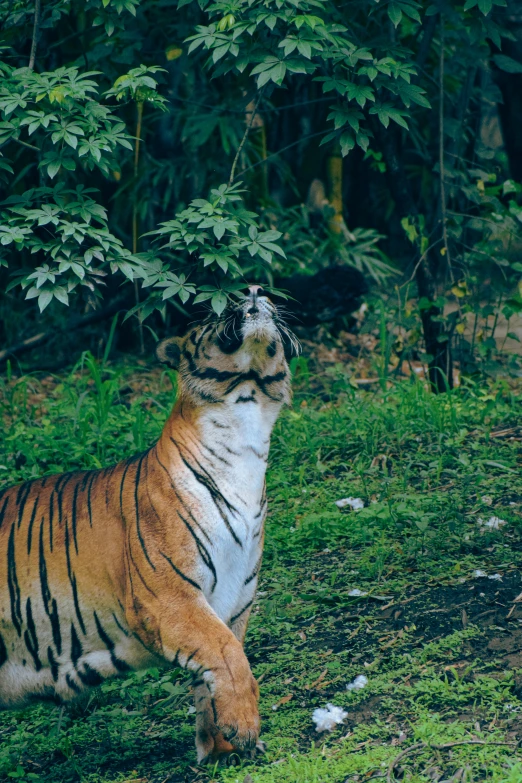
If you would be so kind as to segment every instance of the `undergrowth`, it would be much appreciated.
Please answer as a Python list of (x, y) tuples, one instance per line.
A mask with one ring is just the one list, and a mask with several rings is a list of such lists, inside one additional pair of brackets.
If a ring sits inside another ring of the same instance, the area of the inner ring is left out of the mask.
[[(432, 780), (522, 782), (522, 704), (519, 675), (522, 664), (522, 616), (516, 600), (522, 590), (519, 573), (522, 529), (520, 466), (521, 419), (515, 390), (501, 381), (484, 388), (469, 387), (436, 397), (414, 379), (371, 392), (356, 390), (342, 373), (313, 379), (301, 362), (294, 367), (297, 372), (294, 405), (284, 412), (273, 435), (268, 481), (269, 513), (262, 579), (247, 638), (247, 653), (260, 683), (265, 757), (233, 768), (197, 768), (193, 744), (194, 723), (189, 680), (182, 672), (151, 670), (107, 683), (85, 699), (62, 708), (40, 704), (0, 715), (0, 779), (60, 783), (207, 781), (270, 783), (340, 783), (380, 778), (418, 782)], [(0, 385), (0, 415), (4, 424), (0, 444), (0, 481), (4, 485), (59, 471), (108, 465), (148, 446), (159, 433), (175, 396), (175, 376), (137, 364), (107, 364), (85, 355), (70, 375), (6, 378)], [(347, 712), (344, 724), (330, 734), (316, 733), (311, 712), (329, 701)], [(363, 510), (339, 509), (334, 502), (349, 496), (363, 499)], [(365, 688), (348, 691), (345, 686), (363, 672), (369, 680)], [(495, 517), (505, 524), (485, 524)]]

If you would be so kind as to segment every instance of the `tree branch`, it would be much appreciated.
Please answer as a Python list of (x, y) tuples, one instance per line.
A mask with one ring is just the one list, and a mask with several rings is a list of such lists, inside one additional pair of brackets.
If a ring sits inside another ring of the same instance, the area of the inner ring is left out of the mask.
[(36, 52), (39, 34), (40, 21), (41, 13), (41, 0), (35, 0), (35, 6), (34, 21), (32, 41), (31, 46), (30, 57), (28, 66), (30, 70), (34, 70), (35, 62)]
[(250, 119), (248, 123), (234, 159), (231, 170), (229, 180), (229, 185), (232, 185), (234, 179), (235, 171), (242, 150), (247, 139), (249, 133), (254, 121), (256, 114), (262, 95), (262, 88), (259, 93), (253, 108)]

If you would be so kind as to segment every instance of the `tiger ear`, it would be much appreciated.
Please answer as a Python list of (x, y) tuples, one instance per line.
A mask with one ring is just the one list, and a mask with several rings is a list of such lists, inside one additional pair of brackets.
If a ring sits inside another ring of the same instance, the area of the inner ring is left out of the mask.
[(172, 369), (177, 369), (179, 365), (181, 354), (180, 338), (176, 337), (170, 338), (161, 341), (156, 347), (156, 356), (160, 362), (169, 365)]

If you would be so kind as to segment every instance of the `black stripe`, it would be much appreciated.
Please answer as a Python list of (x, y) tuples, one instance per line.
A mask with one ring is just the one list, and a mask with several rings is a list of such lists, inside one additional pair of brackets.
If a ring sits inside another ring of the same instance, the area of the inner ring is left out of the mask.
[(249, 577), (245, 580), (244, 585), (245, 586), (249, 584), (254, 578), (256, 578), (259, 573), (261, 565), (262, 560), (262, 556), (261, 556), (256, 564), (256, 565), (253, 571)]
[(76, 672), (79, 678), (84, 685), (88, 687), (95, 687), (102, 684), (104, 681), (104, 677), (97, 671), (87, 663), (84, 663), (83, 667), (83, 671), (78, 669), (77, 668)]
[(220, 423), (214, 419), (211, 419), (210, 421), (216, 428), (221, 429), (230, 429), (232, 428), (228, 425), (225, 425), (221, 423)]
[(67, 673), (65, 679), (67, 684), (71, 690), (78, 694), (81, 693), (81, 689), (74, 681), (71, 677), (69, 673)]
[(82, 631), (85, 636), (86, 630), (80, 609), (77, 590), (77, 585), (76, 578), (72, 570), (70, 558), (70, 547), (68, 527), (67, 517), (65, 523), (65, 543), (67, 567), (68, 575), (72, 590), (76, 615)]
[(53, 649), (49, 646), (47, 650), (48, 661), (51, 669), (51, 673), (54, 681), (56, 682), (58, 678), (58, 664), (54, 656)]
[(87, 485), (88, 481), (92, 479), (93, 473), (93, 471), (85, 471), (83, 474), (81, 482), (81, 490), (84, 491)]
[(144, 554), (149, 564), (155, 572), (156, 568), (152, 562), (149, 555), (141, 532), (140, 525), (139, 502), (139, 484), (142, 464), (146, 454), (143, 454), (138, 462), (135, 479), (134, 496), (135, 504), (136, 526), (139, 541)]
[(1, 529), (4, 518), (7, 506), (9, 502), (9, 496), (6, 496), (4, 502), (0, 511), (0, 527)]
[(55, 486), (54, 492), (56, 492), (57, 499), (58, 517), (58, 522), (61, 527), (63, 516), (63, 511), (62, 507), (63, 493), (64, 489), (75, 474), (73, 473), (66, 473), (60, 476)]
[(266, 350), (269, 357), (273, 358), (275, 355), (277, 351), (277, 344), (275, 340), (274, 340), (267, 346)]
[(123, 473), (120, 486), (120, 510), (123, 518), (125, 519), (125, 516), (123, 508), (123, 491), (126, 475), (132, 463), (132, 460), (128, 460)]
[(190, 524), (178, 510), (177, 511), (178, 515), (188, 529), (194, 540), (200, 556), (204, 563), (211, 572), (213, 576), (213, 583), (210, 591), (213, 592), (217, 583), (217, 573), (211, 556), (208, 550), (199, 538)]
[(251, 395), (247, 397), (241, 396), (238, 397), (235, 401), (236, 404), (241, 403), (246, 403), (253, 402), (254, 404), (258, 404), (258, 402), (256, 398), (255, 397), (255, 391), (253, 391)]
[(83, 651), (81, 643), (78, 637), (74, 623), (71, 622), (71, 658), (73, 663), (75, 667), (79, 659), (82, 655)]
[(198, 529), (204, 536), (211, 545), (212, 541), (206, 530), (201, 526), (194, 516), (191, 510), (180, 494), (178, 492), (172, 480), (172, 478), (167, 468), (160, 460), (156, 450), (155, 454), (157, 461), (162, 469), (164, 470), (168, 477), (172, 488), (180, 505), (182, 505), (185, 511)]
[(234, 623), (253, 603), (253, 599), (252, 598), (240, 611), (240, 612), (233, 616), (230, 620), (230, 625)]
[(92, 487), (96, 474), (92, 473), (90, 477), (89, 483), (87, 491), (87, 506), (89, 518), (89, 524), (92, 529), (93, 524), (92, 517), (92, 512), (91, 497)]
[(202, 590), (198, 583), (193, 580), (189, 577), (184, 574), (181, 570), (177, 568), (169, 557), (160, 551), (160, 553), (164, 558), (169, 563), (172, 568), (181, 578), (192, 586), (199, 590)]
[(131, 667), (124, 661), (118, 658), (114, 653), (115, 644), (104, 629), (95, 610), (93, 614), (98, 633), (101, 639), (111, 654), (111, 662), (118, 672), (126, 672), (131, 671)]
[(286, 379), (286, 371), (281, 371), (275, 375), (262, 377), (254, 370), (249, 370), (249, 371), (240, 375), (228, 385), (224, 393), (226, 396), (245, 381), (253, 381), (264, 395), (275, 401), (281, 401), (283, 396), (276, 397), (268, 392), (266, 387), (274, 383)]
[(234, 456), (241, 456), (240, 452), (235, 451), (229, 447), (229, 446), (222, 442), (219, 442), (218, 445), (223, 448), (230, 454)]
[(0, 633), (0, 667), (4, 664), (5, 664), (8, 659), (7, 649), (4, 640)]
[(248, 444), (245, 448), (250, 451), (258, 458), (262, 460), (266, 461), (268, 457), (268, 452), (260, 452), (256, 450), (253, 446), (249, 445)]
[(195, 477), (208, 491), (234, 541), (241, 547), (244, 546), (231, 526), (222, 505), (231, 513), (239, 514), (237, 510), (224, 496), (220, 491), (211, 475), (208, 472), (198, 461), (190, 451), (184, 447), (187, 452), (198, 467), (199, 471), (194, 468), (185, 458), (180, 448), (178, 443), (171, 438), (171, 440), (178, 449), (181, 458), (186, 467), (192, 472)]
[(13, 522), (8, 542), (8, 551), (7, 555), (8, 565), (8, 583), (10, 598), (12, 622), (19, 636), (21, 636), (22, 624), (23, 621), (21, 611), (20, 589), (16, 572), (15, 545), (14, 539), (15, 531), (15, 523)]
[(207, 332), (213, 328), (211, 324), (207, 324), (209, 325), (204, 326), (201, 331), (198, 340), (193, 340), (195, 347), (195, 357), (197, 358), (199, 355), (199, 353), (203, 339)]
[(19, 489), (16, 498), (16, 502), (19, 508), (18, 511), (18, 518), (17, 527), (20, 528), (23, 516), (25, 505), (31, 490), (31, 482), (24, 482)]
[[(131, 547), (130, 549), (130, 545), (126, 550), (128, 557), (132, 563), (136, 572), (140, 579), (143, 585), (152, 596), (156, 597), (156, 595), (146, 582), (141, 573), (133, 557)], [(132, 589), (132, 578), (129, 569), (129, 576), (131, 580), (131, 591)], [(132, 590), (133, 594), (133, 600), (134, 598), (134, 593)]]
[(49, 511), (49, 537), (50, 551), (53, 552), (53, 531), (54, 503), (54, 491), (50, 494)]
[(42, 664), (39, 657), (38, 652), (39, 647), (35, 624), (32, 613), (31, 602), (31, 598), (28, 596), (26, 603), (27, 628), (24, 633), (24, 638), (25, 644), (33, 659), (36, 671), (40, 671), (42, 667)]
[(28, 528), (27, 545), (27, 554), (30, 555), (32, 543), (32, 531), (37, 509), (39, 501), (39, 497), (37, 496), (34, 504), (29, 524)]
[(210, 453), (213, 457), (227, 466), (232, 468), (232, 464), (229, 461), (207, 445), (203, 443), (200, 443), (199, 446), (203, 448)]
[(52, 630), (53, 640), (59, 656), (61, 653), (61, 634), (59, 617), (56, 600), (52, 598), (49, 587), (45, 557), (43, 535), (44, 519), (42, 518), (40, 527), (39, 546), (39, 572), (42, 597), (45, 611), (50, 620)]
[(187, 658), (187, 659), (185, 663), (185, 667), (183, 668), (188, 668), (188, 665), (190, 662), (195, 656), (199, 652), (199, 648), (198, 648), (192, 652)]
[(77, 501), (79, 489), (80, 485), (78, 480), (74, 489), (73, 496), (71, 512), (71, 524), (75, 548), (77, 556), (79, 554), (77, 536)]
[(199, 369), (192, 355), (189, 351), (185, 350), (183, 353), (185, 359), (187, 360), (189, 372), (194, 376), (200, 379), (210, 379), (218, 382), (222, 382), (236, 378), (241, 374), (237, 372), (221, 371), (212, 367), (205, 367), (205, 369)]
[(125, 629), (114, 612), (113, 611), (112, 616), (115, 622), (118, 627), (127, 638), (129, 635), (128, 631)]

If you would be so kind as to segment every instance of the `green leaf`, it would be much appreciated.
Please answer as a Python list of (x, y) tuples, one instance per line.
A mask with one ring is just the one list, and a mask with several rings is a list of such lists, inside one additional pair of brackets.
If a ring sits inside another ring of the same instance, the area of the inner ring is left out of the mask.
[(480, 11), (486, 16), (488, 15), (492, 8), (493, 4), (493, 0), (478, 0), (477, 4)]
[(402, 11), (400, 7), (397, 3), (393, 2), (388, 6), (388, 15), (393, 24), (397, 28), (402, 18)]
[(218, 291), (213, 294), (211, 301), (211, 306), (218, 316), (224, 311), (227, 305), (228, 300), (226, 295), (222, 291)]
[(38, 299), (38, 305), (41, 313), (45, 309), (52, 300), (53, 296), (52, 291), (45, 290), (39, 294)]
[(355, 147), (355, 140), (351, 133), (345, 131), (340, 138), (340, 142), (341, 150), (343, 157), (347, 155), (349, 151)]
[(53, 179), (60, 169), (61, 167), (61, 162), (59, 161), (53, 161), (53, 162), (49, 164), (47, 168), (47, 172), (50, 178)]
[(494, 62), (500, 70), (510, 73), (522, 73), (522, 63), (521, 63), (506, 55), (498, 54), (493, 56), (493, 60)]

